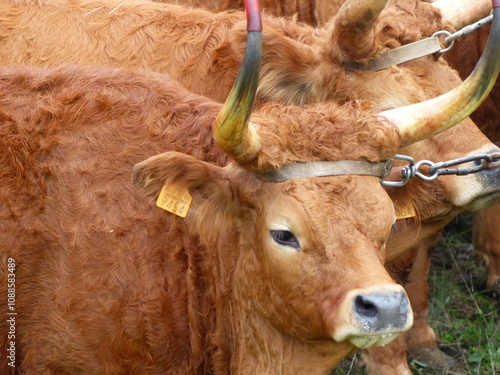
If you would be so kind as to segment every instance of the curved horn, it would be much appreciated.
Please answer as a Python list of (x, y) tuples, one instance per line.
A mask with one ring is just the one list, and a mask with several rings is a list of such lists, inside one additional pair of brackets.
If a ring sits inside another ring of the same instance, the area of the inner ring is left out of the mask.
[(442, 16), (442, 20), (451, 24), (452, 27), (458, 30), (483, 18), (488, 16), (492, 9), (492, 0), (435, 0), (431, 4), (440, 10)]
[(500, 71), (500, 0), (494, 0), (493, 20), (490, 34), (483, 54), (470, 76), (457, 87), (445, 94), (427, 101), (382, 112), (378, 114), (398, 126), (402, 137), (402, 147), (447, 130), (457, 124), (472, 113), (488, 95)]
[(337, 44), (343, 53), (353, 59), (358, 59), (367, 56), (373, 48), (374, 38), (373, 26), (379, 15), (384, 8), (388, 0), (347, 0), (339, 10), (335, 18), (333, 34)]
[(218, 145), (238, 162), (243, 164), (256, 157), (261, 147), (260, 139), (254, 127), (248, 123), (255, 99), (259, 76), (261, 58), (262, 36), (262, 25), (258, 0), (245, 0), (245, 8), (247, 16), (247, 44), (245, 54), (233, 87), (214, 123), (213, 128), (214, 137)]

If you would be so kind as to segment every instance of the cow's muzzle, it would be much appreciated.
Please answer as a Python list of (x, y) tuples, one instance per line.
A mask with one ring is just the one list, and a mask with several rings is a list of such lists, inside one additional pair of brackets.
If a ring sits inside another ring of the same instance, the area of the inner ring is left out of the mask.
[(413, 321), (413, 314), (406, 293), (400, 285), (388, 285), (354, 290), (347, 294), (340, 307), (338, 324), (334, 331), (333, 338), (337, 341), (348, 341), (359, 348), (366, 348), (372, 346), (383, 346), (390, 342), (399, 334), (411, 328)]
[[(454, 185), (456, 193), (451, 195), (451, 200), (453, 204), (466, 210), (473, 211), (480, 210), (497, 203), (500, 202), (500, 171), (499, 162), (491, 163), (491, 168), (483, 170), (481, 172), (465, 176), (456, 176)], [(477, 167), (481, 161), (475, 161), (470, 163), (470, 167)], [(496, 147), (492, 152), (500, 152)]]
[(497, 162), (491, 168), (483, 171), (476, 176), (476, 181), (482, 188), (470, 208), (472, 210), (479, 210), (494, 204), (500, 201), (500, 167)]

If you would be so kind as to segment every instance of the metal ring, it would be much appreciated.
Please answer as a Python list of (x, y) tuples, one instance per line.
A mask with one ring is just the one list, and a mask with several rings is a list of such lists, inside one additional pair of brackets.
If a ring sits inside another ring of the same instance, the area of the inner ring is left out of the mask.
[(386, 181), (380, 180), (380, 182), (383, 186), (394, 187), (401, 187), (405, 185), (409, 180), (411, 176), (411, 172), (408, 172), (407, 169), (412, 167), (406, 166), (408, 167), (404, 167), (401, 171), (402, 179), (401, 181)]
[[(449, 32), (444, 30), (440, 31), (439, 31), (433, 34), (432, 37), (436, 37), (439, 35), (445, 35), (448, 37), (452, 36), (453, 35)], [(449, 46), (447, 48), (437, 51), (437, 53), (443, 53), (449, 51), (454, 45), (454, 41), (455, 43), (454, 39)], [(446, 38), (445, 41), (446, 43)]]
[(422, 174), (424, 173), (419, 172), (420, 167), (423, 165), (428, 165), (431, 167), (435, 165), (436, 164), (431, 161), (427, 160), (422, 160), (417, 163), (416, 164), (416, 176), (417, 176), (426, 181), (431, 181), (435, 180), (438, 176), (437, 170), (436, 173), (429, 176)]
[(414, 159), (409, 156), (397, 154), (393, 157), (396, 159), (404, 160), (409, 162), (409, 165), (405, 167), (401, 170), (401, 174), (402, 180), (400, 181), (380, 181), (383, 186), (396, 187), (401, 187), (405, 185), (409, 180), (415, 176)]

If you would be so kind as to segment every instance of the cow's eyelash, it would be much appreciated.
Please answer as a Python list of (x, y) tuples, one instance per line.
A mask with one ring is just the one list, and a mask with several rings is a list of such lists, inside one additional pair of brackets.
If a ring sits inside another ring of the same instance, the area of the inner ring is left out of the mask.
[(270, 230), (270, 234), (274, 241), (281, 245), (288, 246), (292, 247), (298, 251), (302, 250), (301, 249), (300, 244), (296, 237), (291, 231), (285, 230)]

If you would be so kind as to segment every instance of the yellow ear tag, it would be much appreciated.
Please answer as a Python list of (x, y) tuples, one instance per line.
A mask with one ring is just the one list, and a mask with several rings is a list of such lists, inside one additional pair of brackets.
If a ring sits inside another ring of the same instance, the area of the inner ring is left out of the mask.
[(192, 201), (192, 197), (189, 192), (185, 189), (179, 189), (174, 183), (169, 185), (164, 185), (157, 200), (156, 205), (161, 208), (176, 215), (180, 217), (185, 218)]
[(412, 203), (408, 201), (409, 202), (396, 202), (395, 205), (396, 220), (403, 219), (413, 217), (417, 216), (416, 215), (414, 207)]

